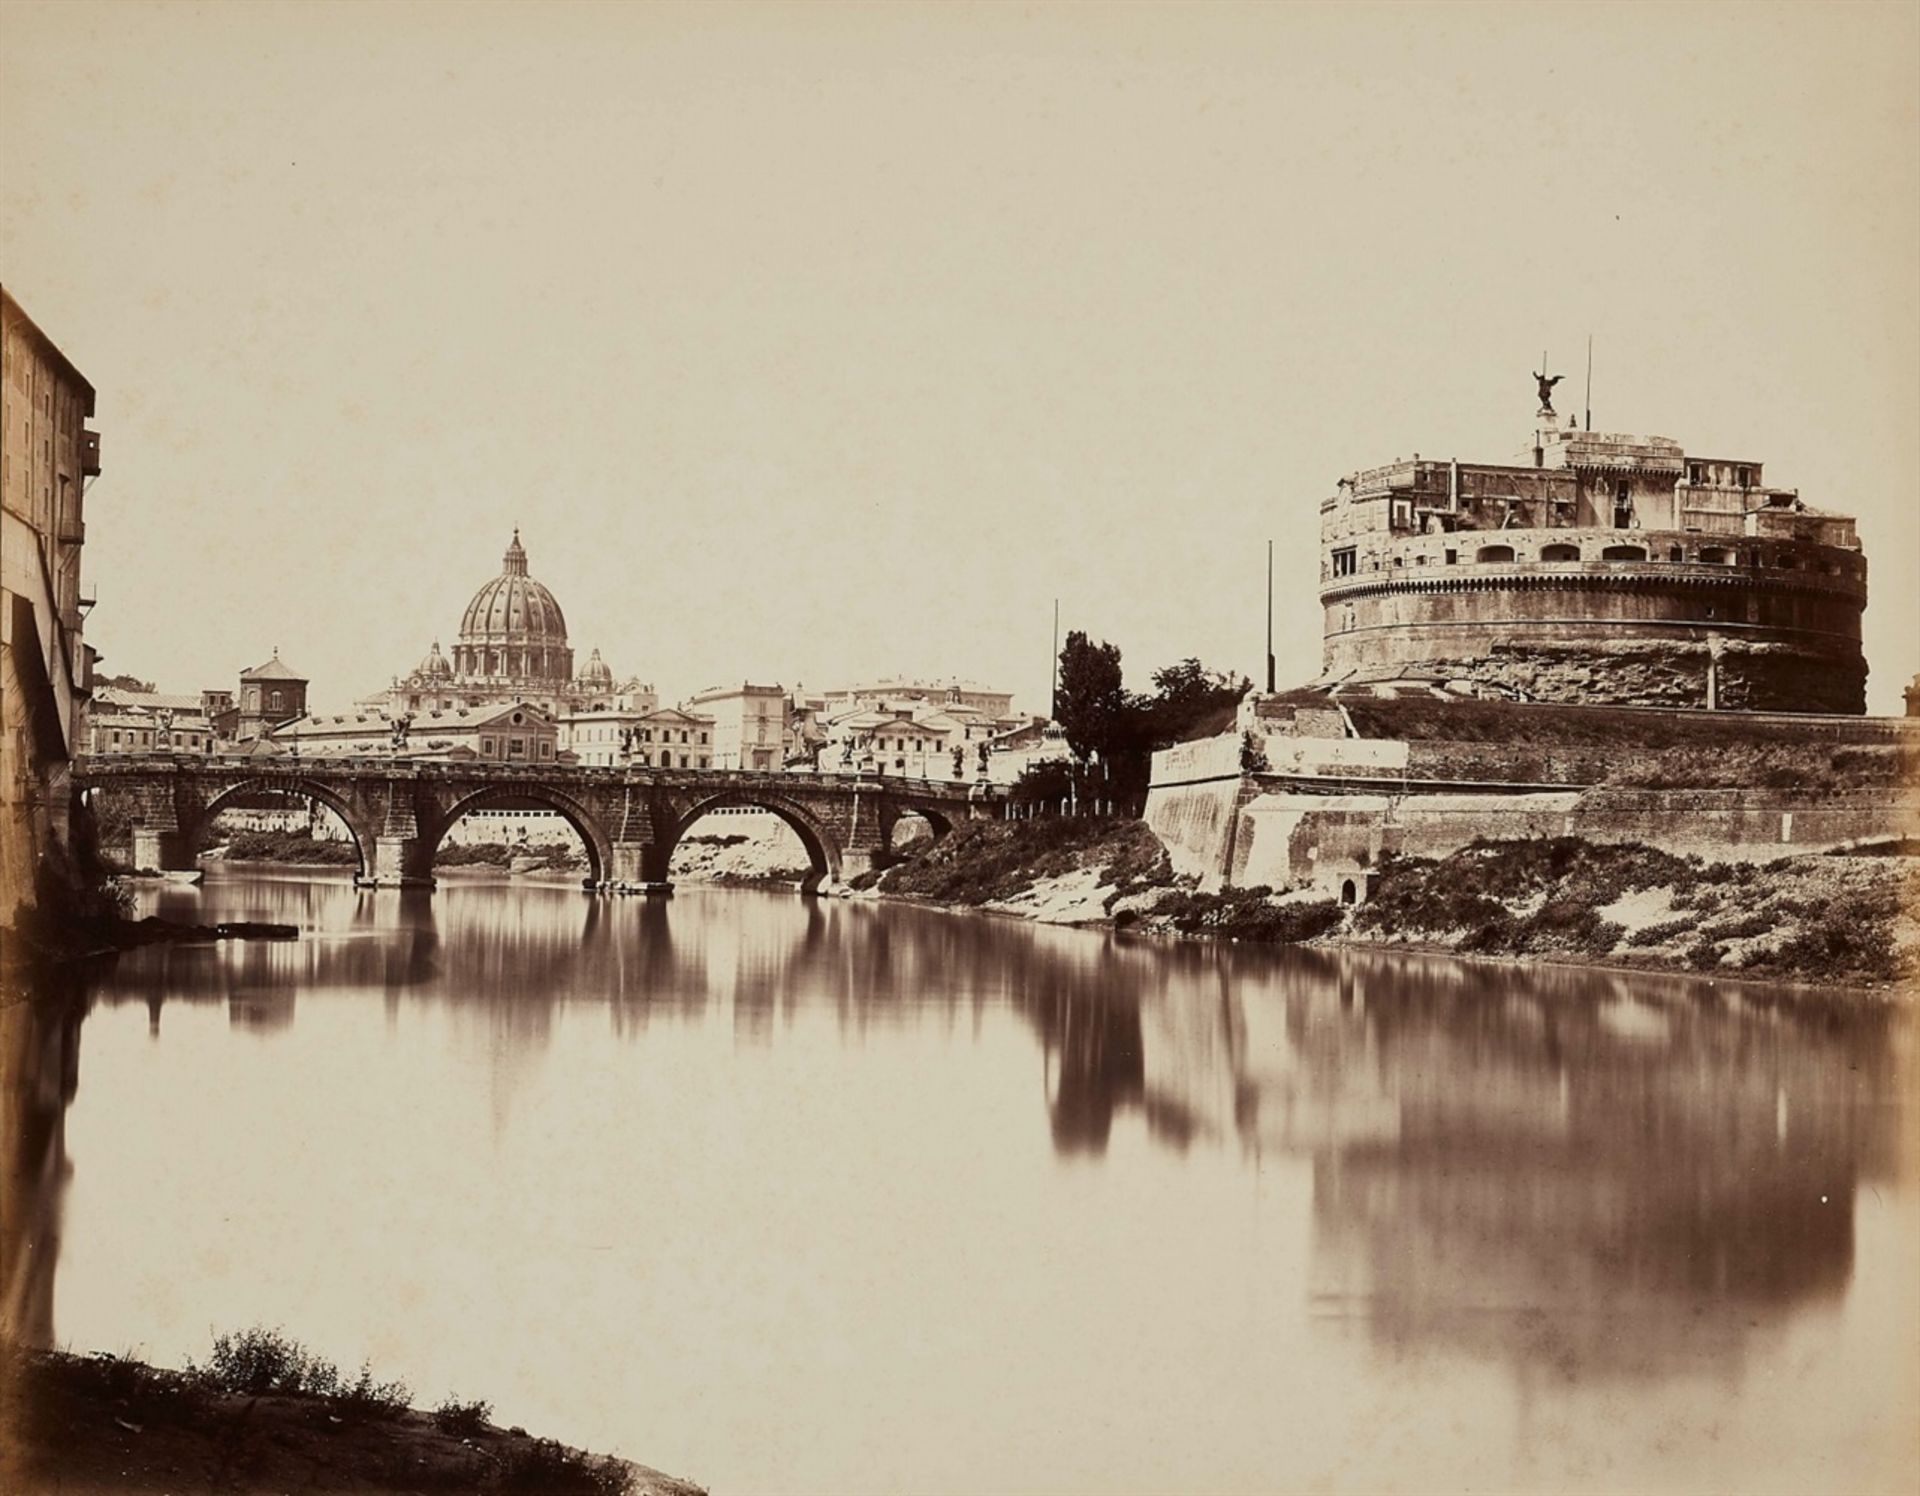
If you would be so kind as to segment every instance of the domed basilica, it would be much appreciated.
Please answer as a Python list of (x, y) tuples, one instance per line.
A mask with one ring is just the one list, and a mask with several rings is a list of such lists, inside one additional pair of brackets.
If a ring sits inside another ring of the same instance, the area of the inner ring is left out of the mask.
[(658, 704), (651, 687), (637, 680), (619, 683), (596, 649), (576, 675), (563, 612), (548, 588), (529, 575), (527, 559), (517, 528), (504, 556), (501, 573), (481, 586), (466, 605), (450, 660), (437, 640), (417, 667), (380, 696), (390, 715), (515, 703), (533, 704), (556, 716), (615, 705), (646, 711)]

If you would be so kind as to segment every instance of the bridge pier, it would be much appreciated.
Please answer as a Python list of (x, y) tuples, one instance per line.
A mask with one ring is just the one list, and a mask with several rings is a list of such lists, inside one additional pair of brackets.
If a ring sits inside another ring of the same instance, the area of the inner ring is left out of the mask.
[(135, 872), (150, 873), (192, 869), (195, 865), (190, 839), (186, 834), (176, 829), (139, 825), (132, 829), (132, 861)]
[(672, 889), (667, 873), (666, 858), (660, 855), (658, 844), (649, 840), (627, 840), (612, 842), (605, 860), (604, 876), (598, 891), (617, 893), (641, 893), (653, 896), (670, 896)]
[(412, 836), (383, 835), (374, 838), (369, 872), (356, 877), (356, 885), (364, 887), (434, 887), (430, 851), (423, 839)]

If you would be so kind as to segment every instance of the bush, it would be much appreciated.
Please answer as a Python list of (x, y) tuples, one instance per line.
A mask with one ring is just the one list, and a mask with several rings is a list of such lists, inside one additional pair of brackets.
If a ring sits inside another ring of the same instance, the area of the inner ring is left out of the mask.
[(219, 1390), (250, 1395), (282, 1394), (332, 1397), (342, 1388), (338, 1368), (319, 1357), (278, 1328), (256, 1327), (215, 1336), (210, 1361), (203, 1367), (189, 1360), (188, 1373)]
[(1799, 928), (1773, 948), (1749, 952), (1742, 970), (1772, 976), (1817, 978), (1830, 981), (1894, 981), (1905, 975), (1893, 941), (1892, 925), (1899, 912), (1899, 894), (1892, 887), (1842, 896), (1814, 921)]
[(1695, 929), (1697, 922), (1691, 919), (1677, 919), (1647, 925), (1629, 935), (1625, 944), (1634, 947), (1662, 946), (1673, 943), (1680, 937)]
[(1038, 817), (1028, 821), (967, 821), (929, 846), (925, 845), (884, 872), (884, 885), (888, 892), (974, 906), (1015, 897), (1030, 890), (1036, 882), (1068, 873), (1099, 858), (1104, 866), (1122, 870), (1116, 876), (1131, 877), (1163, 856), (1157, 840), (1144, 824), (1134, 821), (1095, 817)]
[(482, 1486), (483, 1491), (505, 1493), (538, 1493), (543, 1496), (625, 1496), (633, 1490), (633, 1470), (623, 1462), (609, 1457), (599, 1457), (572, 1450), (554, 1441), (542, 1439), (525, 1446), (511, 1446), (499, 1453), (498, 1462)]
[(433, 1422), (444, 1432), (461, 1436), (471, 1436), (479, 1433), (488, 1425), (492, 1412), (492, 1405), (483, 1399), (463, 1403), (451, 1393), (432, 1413)]
[(1705, 940), (1701, 940), (1687, 950), (1682, 959), (1689, 968), (1696, 970), (1714, 970), (1722, 965), (1727, 949), (1724, 945)]
[(281, 831), (247, 831), (235, 834), (228, 843), (227, 858), (232, 861), (269, 861), (321, 866), (346, 866), (359, 864), (359, 853), (352, 840), (318, 840), (304, 833)]
[(333, 1398), (334, 1408), (345, 1417), (373, 1418), (390, 1417), (407, 1410), (411, 1395), (409, 1387), (401, 1380), (379, 1382), (374, 1380), (369, 1365), (363, 1362), (354, 1381), (339, 1380), (339, 1389)]
[(1701, 930), (1702, 938), (1723, 941), (1749, 938), (1771, 933), (1778, 928), (1779, 920), (1776, 912), (1755, 912), (1737, 918), (1711, 923)]
[(1177, 889), (1162, 896), (1148, 912), (1157, 920), (1181, 932), (1267, 943), (1298, 943), (1326, 935), (1343, 923), (1343, 908), (1332, 899), (1277, 904), (1270, 901), (1271, 890), (1264, 885), (1209, 894)]

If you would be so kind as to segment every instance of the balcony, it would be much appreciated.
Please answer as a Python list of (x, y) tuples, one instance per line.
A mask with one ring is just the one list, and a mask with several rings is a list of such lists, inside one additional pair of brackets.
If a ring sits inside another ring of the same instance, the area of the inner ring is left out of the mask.
[(81, 464), (83, 477), (95, 477), (101, 473), (100, 436), (97, 432), (83, 430), (80, 435), (81, 447)]

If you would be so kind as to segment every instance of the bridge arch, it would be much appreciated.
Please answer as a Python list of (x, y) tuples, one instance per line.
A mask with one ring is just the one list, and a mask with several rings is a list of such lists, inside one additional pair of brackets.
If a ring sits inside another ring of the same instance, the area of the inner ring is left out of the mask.
[(364, 880), (372, 875), (374, 833), (360, 822), (351, 803), (322, 781), (289, 774), (251, 775), (223, 785), (200, 806), (190, 823), (183, 817), (180, 829), (189, 866), (203, 846), (216, 817), (240, 795), (262, 792), (291, 797), (300, 796), (315, 800), (332, 811), (345, 828), (359, 858), (357, 876)]
[(435, 825), (419, 827), (420, 840), (419, 865), (423, 873), (431, 869), (435, 857), (448, 832), (464, 816), (493, 809), (524, 809), (529, 803), (559, 815), (582, 840), (588, 863), (588, 882), (591, 887), (608, 880), (612, 866), (611, 838), (602, 823), (583, 802), (557, 789), (534, 783), (515, 782), (485, 786), (454, 801), (439, 817)]
[(952, 805), (936, 805), (914, 801), (906, 801), (899, 806), (898, 815), (916, 814), (928, 823), (935, 841), (943, 837), (953, 830), (955, 818)]
[(675, 848), (694, 824), (713, 811), (730, 808), (745, 808), (766, 811), (781, 819), (799, 838), (810, 859), (811, 871), (801, 890), (813, 893), (825, 880), (839, 881), (842, 875), (842, 847), (833, 832), (806, 807), (783, 796), (764, 791), (743, 789), (725, 791), (702, 798), (676, 817), (660, 841), (656, 851), (658, 878), (664, 882)]

